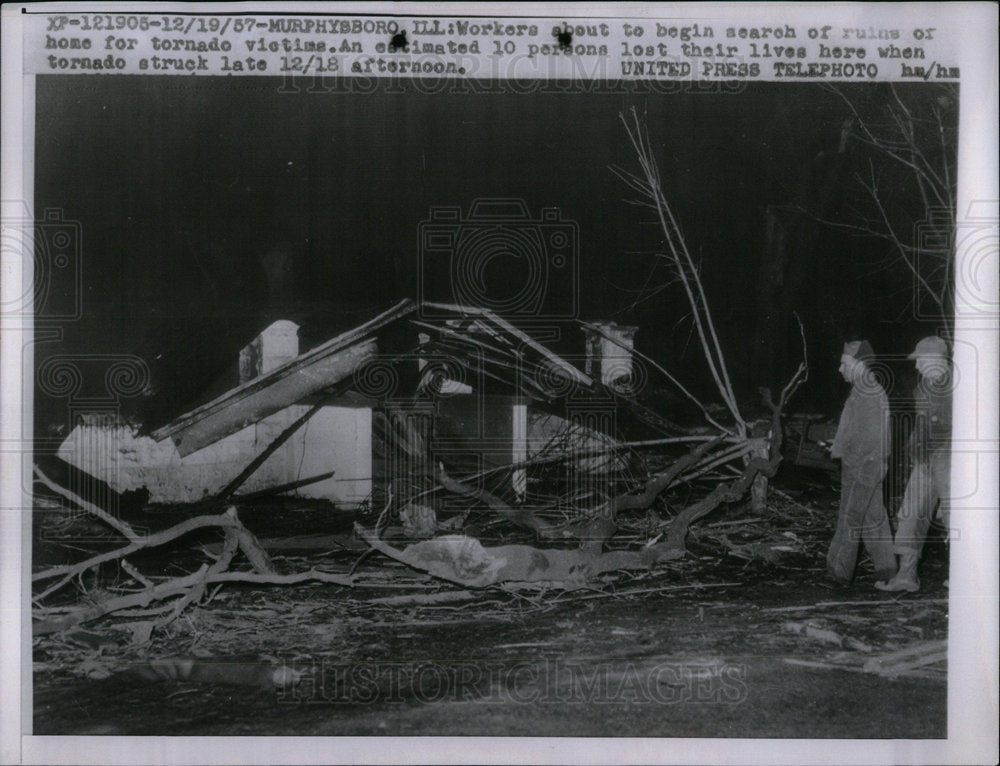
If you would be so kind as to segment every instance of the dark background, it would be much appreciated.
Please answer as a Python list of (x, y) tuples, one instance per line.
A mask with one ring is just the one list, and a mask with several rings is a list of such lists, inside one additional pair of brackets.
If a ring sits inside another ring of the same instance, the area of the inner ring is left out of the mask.
[[(159, 405), (176, 414), (273, 316), (295, 316), (315, 338), (368, 318), (401, 297), (419, 295), (418, 230), (434, 205), (468, 207), (476, 197), (522, 197), (533, 215), (551, 206), (579, 225), (579, 317), (640, 325), (636, 347), (712, 397), (682, 291), (676, 285), (636, 305), (637, 289), (666, 280), (665, 271), (649, 272), (664, 239), (650, 211), (626, 203), (633, 196), (608, 166), (638, 167), (618, 114), (635, 107), (645, 115), (665, 188), (693, 253), (702, 259), (702, 277), (736, 384), (743, 393), (784, 380), (800, 360), (798, 333), (791, 311), (801, 316), (810, 346), (812, 377), (797, 404), (834, 412), (846, 393), (836, 371), (842, 341), (866, 336), (880, 353), (906, 355), (915, 340), (937, 328), (913, 319), (911, 279), (883, 242), (812, 222), (798, 211), (824, 198), (828, 217), (845, 218), (862, 192), (851, 176), (871, 158), (853, 143), (842, 163), (835, 158), (847, 105), (821, 84), (752, 84), (741, 90), (659, 92), (646, 85), (610, 86), (603, 92), (574, 92), (571, 85), (513, 93), (494, 84), (487, 92), (427, 92), (407, 82), (365, 81), (366, 92), (290, 90), (277, 78), (88, 77), (56, 76), (36, 78), (35, 209), (58, 208), (81, 225), (82, 319), (39, 323), (39, 332), (58, 326), (63, 339), (36, 344), (36, 366), (51, 354), (139, 354), (151, 367)], [(787, 274), (770, 288), (782, 297), (778, 309), (761, 305), (766, 209), (771, 206), (799, 233)], [(876, 115), (888, 96), (884, 85), (844, 87), (861, 112)], [(38, 394), (36, 429), (47, 430), (65, 421), (66, 403)], [(583, 354), (582, 333), (568, 324), (553, 345), (566, 354)], [(77, 287), (55, 279), (47, 312), (75, 299)], [(495, 262), (489, 283), (501, 290), (523, 264)], [(269, 279), (262, 264), (277, 251), (288, 269)], [(957, 121), (957, 103), (948, 103), (945, 119)], [(88, 391), (102, 386), (100, 377), (84, 381)], [(919, 201), (913, 196), (913, 219), (920, 217)]]

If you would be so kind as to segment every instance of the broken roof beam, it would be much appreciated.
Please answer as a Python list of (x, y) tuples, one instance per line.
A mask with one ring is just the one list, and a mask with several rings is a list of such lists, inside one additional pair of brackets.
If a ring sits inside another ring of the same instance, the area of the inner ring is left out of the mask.
[(470, 335), (450, 328), (446, 326), (441, 326), (414, 319), (409, 321), (415, 326), (435, 332), (458, 341), (464, 344), (470, 345), (482, 350), (489, 351), (497, 355), (507, 355), (511, 352), (480, 340)]
[(542, 356), (554, 365), (556, 370), (560, 372), (573, 382), (587, 388), (591, 388), (594, 382), (592, 378), (546, 348), (528, 335), (488, 309), (470, 306), (465, 306), (432, 302), (425, 302), (423, 305), (429, 308), (458, 313), (465, 316), (474, 316), (485, 318), (522, 342), (526, 346)]
[(248, 426), (348, 377), (362, 365), (375, 357), (377, 352), (375, 338), (368, 337), (388, 324), (413, 312), (417, 306), (407, 298), (371, 320), (316, 347), (268, 373), (242, 384), (211, 401), (179, 417), (169, 424), (153, 432), (151, 436), (159, 442), (170, 437), (182, 457), (190, 454)]

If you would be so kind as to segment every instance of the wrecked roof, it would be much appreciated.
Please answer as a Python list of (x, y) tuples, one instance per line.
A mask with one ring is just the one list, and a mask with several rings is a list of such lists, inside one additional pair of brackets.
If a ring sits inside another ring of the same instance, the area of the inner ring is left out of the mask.
[[(345, 381), (376, 358), (393, 363), (444, 354), (452, 365), (457, 364), (479, 377), (500, 382), (526, 397), (552, 400), (573, 390), (593, 388), (593, 379), (513, 325), (487, 308), (435, 303), (418, 304), (406, 298), (379, 315), (303, 353), (274, 370), (236, 386), (151, 433), (158, 442), (169, 438), (184, 457), (272, 414)], [(414, 352), (402, 355), (380, 354), (375, 337), (389, 325), (405, 319), (425, 337)]]
[(371, 337), (378, 329), (413, 312), (416, 307), (412, 301), (405, 299), (371, 320), (312, 349), (270, 372), (241, 384), (153, 432), (151, 436), (159, 442), (170, 437), (183, 457), (341, 381), (377, 354), (375, 343)]

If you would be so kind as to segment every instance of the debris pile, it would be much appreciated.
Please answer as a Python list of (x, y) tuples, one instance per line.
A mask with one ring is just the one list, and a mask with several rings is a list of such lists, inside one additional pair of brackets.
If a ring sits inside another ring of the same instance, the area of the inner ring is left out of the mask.
[[(146, 435), (127, 434), (116, 424), (101, 442), (105, 450), (134, 458), (136, 442), (150, 442), (144, 472), (183, 475), (185, 459), (218, 473), (198, 488), (197, 501), (156, 508), (188, 518), (153, 532), (140, 531), (122, 518), (120, 502), (111, 511), (61, 485), (36, 466), (35, 480), (55, 497), (101, 522), (125, 540), (118, 546), (105, 544), (80, 560), (35, 571), (36, 636), (54, 633), (110, 615), (159, 614), (153, 627), (166, 625), (223, 583), (287, 584), (316, 581), (352, 588), (359, 581), (350, 571), (278, 571), (262, 541), (241, 522), (237, 508), (251, 508), (265, 498), (336, 480), (334, 469), (304, 479), (265, 469), (291, 443), (301, 458), (310, 442), (293, 438), (327, 407), (365, 408), (372, 432), (327, 448), (339, 468), (354, 462), (370, 474), (342, 477), (371, 486), (356, 518), (376, 517), (369, 527), (357, 521), (354, 545), (466, 588), (538, 582), (579, 587), (607, 572), (645, 571), (684, 557), (688, 528), (718, 507), (741, 502), (758, 476), (773, 476), (781, 457), (781, 409), (805, 375), (804, 365), (776, 403), (764, 392), (772, 417), (764, 436), (751, 436), (738, 426), (675, 427), (657, 438), (628, 441), (592, 415), (612, 407), (624, 410), (648, 433), (651, 421), (622, 375), (596, 380), (489, 310), (404, 301), (363, 325), (268, 369), (266, 358), (239, 386)], [(167, 578), (139, 570), (135, 557), (211, 527), (219, 531), (223, 543), (208, 545), (215, 560), (185, 574)], [(240, 432), (251, 428), (271, 436), (243, 465), (211, 465), (206, 453), (243, 450)], [(124, 593), (97, 600), (84, 583), (111, 567)], [(138, 489), (116, 463), (99, 476), (113, 494)], [(84, 450), (68, 451), (78, 472), (105, 463)], [(782, 546), (756, 551), (720, 537), (736, 557), (768, 556)], [(67, 587), (75, 583), (89, 603), (66, 603)], [(278, 416), (283, 427), (260, 430), (261, 424)], [(368, 454), (345, 459), (340, 448)], [(398, 345), (408, 333), (415, 346)], [(249, 348), (268, 347), (259, 337)], [(310, 468), (331, 468), (313, 460)]]

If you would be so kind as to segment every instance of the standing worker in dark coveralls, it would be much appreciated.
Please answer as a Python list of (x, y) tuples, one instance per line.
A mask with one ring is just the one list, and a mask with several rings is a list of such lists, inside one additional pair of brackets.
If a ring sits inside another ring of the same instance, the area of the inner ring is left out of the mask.
[(910, 358), (914, 360), (920, 379), (915, 391), (916, 420), (908, 445), (908, 451), (913, 467), (900, 508), (895, 539), (895, 550), (900, 557), (898, 574), (889, 581), (876, 581), (876, 588), (887, 591), (916, 592), (919, 588), (917, 565), (935, 510), (946, 528), (949, 521), (951, 429), (952, 423), (951, 370), (948, 360), (948, 347), (943, 339), (931, 336), (920, 340)]
[(896, 565), (892, 534), (882, 497), (882, 483), (887, 471), (889, 454), (889, 408), (887, 395), (865, 364), (875, 356), (869, 343), (863, 340), (845, 343), (839, 371), (852, 388), (841, 416), (830, 454), (842, 462), (840, 500), (837, 527), (827, 555), (828, 574), (840, 584), (849, 584), (853, 578), (860, 542), (864, 541), (866, 550), (874, 561), (876, 580), (888, 580), (895, 575)]

